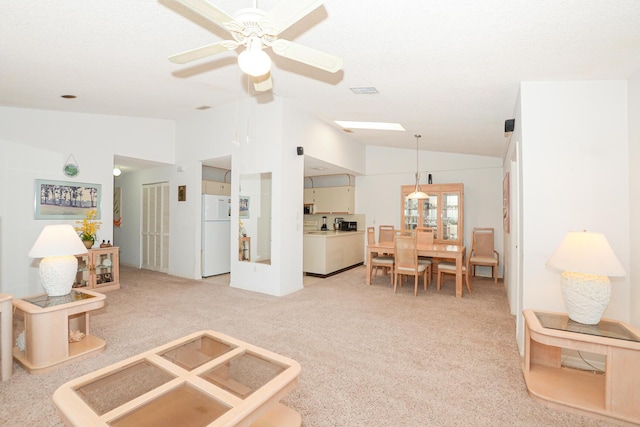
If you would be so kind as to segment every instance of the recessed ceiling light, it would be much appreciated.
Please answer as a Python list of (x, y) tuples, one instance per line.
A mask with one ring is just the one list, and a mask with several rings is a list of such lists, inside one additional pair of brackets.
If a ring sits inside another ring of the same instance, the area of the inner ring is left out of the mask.
[(74, 99), (77, 97), (74, 95), (66, 94), (68, 95), (63, 95), (60, 97), (67, 99)]
[(355, 94), (375, 94), (379, 93), (375, 87), (354, 87), (349, 89)]
[(359, 129), (380, 130), (384, 130), (405, 131), (402, 125), (398, 123), (372, 122), (346, 121), (340, 121), (336, 120), (335, 122), (343, 128), (350, 129)]

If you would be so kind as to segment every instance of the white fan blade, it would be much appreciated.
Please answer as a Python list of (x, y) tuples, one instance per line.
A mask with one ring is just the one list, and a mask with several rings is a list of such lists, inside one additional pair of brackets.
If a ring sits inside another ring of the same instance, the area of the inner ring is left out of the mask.
[(263, 28), (267, 27), (271, 27), (275, 30), (274, 35), (279, 34), (305, 16), (323, 4), (323, 0), (280, 0), (272, 9), (267, 12), (263, 19), (264, 24)]
[(236, 41), (225, 40), (213, 44), (204, 46), (180, 53), (169, 57), (169, 60), (174, 63), (183, 64), (209, 56), (222, 52), (235, 49), (238, 45)]
[(272, 46), (273, 51), (278, 55), (321, 69), (334, 73), (338, 71), (342, 68), (343, 62), (342, 58), (313, 49), (284, 39), (278, 39)]
[(254, 85), (254, 89), (259, 92), (263, 92), (271, 90), (273, 87), (272, 81), (270, 72), (268, 73), (263, 76), (253, 78)]
[(235, 21), (233, 18), (221, 10), (207, 2), (206, 0), (176, 0), (180, 3), (206, 18), (225, 28), (225, 24)]

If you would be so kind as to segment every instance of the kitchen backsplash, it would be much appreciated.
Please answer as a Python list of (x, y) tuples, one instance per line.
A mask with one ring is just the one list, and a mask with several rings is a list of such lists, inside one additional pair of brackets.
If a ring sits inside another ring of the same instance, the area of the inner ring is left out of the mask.
[(366, 221), (365, 214), (311, 214), (304, 215), (304, 221), (317, 221), (318, 229), (322, 226), (323, 216), (327, 216), (326, 222), (329, 230), (332, 230), (333, 225), (335, 218), (342, 218), (346, 221), (356, 221), (358, 225), (357, 227), (358, 231), (365, 231)]

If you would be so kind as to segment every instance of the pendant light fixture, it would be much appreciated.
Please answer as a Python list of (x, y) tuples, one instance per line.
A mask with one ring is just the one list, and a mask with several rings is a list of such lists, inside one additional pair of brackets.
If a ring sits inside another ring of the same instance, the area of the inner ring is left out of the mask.
[(428, 194), (421, 191), (419, 185), (419, 179), (420, 175), (419, 175), (418, 152), (419, 154), (418, 147), (418, 142), (421, 135), (415, 133), (416, 143), (416, 183), (414, 192), (410, 193), (407, 197), (409, 199), (425, 199), (429, 198)]

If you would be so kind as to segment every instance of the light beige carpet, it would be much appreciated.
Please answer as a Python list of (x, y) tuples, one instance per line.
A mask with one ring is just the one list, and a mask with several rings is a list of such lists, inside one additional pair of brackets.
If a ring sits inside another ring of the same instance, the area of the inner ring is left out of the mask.
[(426, 293), (420, 288), (418, 296), (414, 297), (412, 284), (403, 286), (394, 296), (387, 277), (378, 276), (370, 287), (365, 284), (365, 267), (359, 267), (326, 279), (306, 277), (304, 290), (280, 298), (229, 288), (227, 275), (196, 281), (124, 267), (121, 272), (122, 290), (107, 293), (106, 307), (92, 315), (92, 333), (107, 340), (107, 351), (94, 357), (38, 375), (28, 375), (17, 363), (11, 380), (0, 384), (0, 426), (62, 426), (51, 398), (56, 388), (67, 381), (198, 330), (213, 329), (295, 359), (303, 366), (298, 387), (282, 401), (301, 413), (304, 426), (602, 426), (610, 424), (548, 408), (532, 400), (527, 394), (514, 335), (514, 320), (509, 313), (504, 288), (488, 279), (475, 278), (473, 292), (458, 300), (454, 296), (454, 281), (450, 276), (439, 293), (434, 281)]

